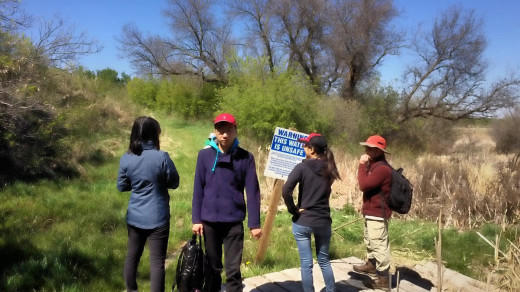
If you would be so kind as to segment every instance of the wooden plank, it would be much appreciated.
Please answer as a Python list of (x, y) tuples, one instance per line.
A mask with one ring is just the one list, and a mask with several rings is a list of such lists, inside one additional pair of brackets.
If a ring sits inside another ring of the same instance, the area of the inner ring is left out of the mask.
[[(469, 277), (447, 268), (444, 268), (443, 284), (455, 290), (463, 292), (466, 291), (476, 292), (493, 291), (497, 291), (497, 288), (492, 285), (488, 285), (475, 279)], [(427, 262), (422, 265), (416, 265), (414, 269), (424, 278), (431, 280), (433, 283), (437, 278), (437, 264), (432, 262)], [(437, 290), (435, 287), (432, 291)]]
[[(302, 288), (300, 278), (300, 274), (299, 269), (294, 268), (278, 272), (276, 272), (263, 275), (261, 279), (257, 279), (255, 283), (252, 283), (255, 287), (247, 291), (256, 292), (301, 292)], [(245, 279), (243, 283), (250, 284), (249, 282), (245, 282), (249, 279)]]
[(284, 279), (295, 281), (301, 281), (301, 272), (300, 268), (294, 268), (292, 269), (287, 269), (280, 272), (281, 274), (282, 276), (283, 274)]
[[(302, 291), (301, 280), (301, 273), (299, 268), (293, 268), (281, 271), (245, 279), (245, 283), (244, 292), (298, 292)], [(353, 271), (353, 265), (362, 264), (364, 260), (354, 257), (336, 259), (331, 261), (332, 268), (334, 272), (336, 289), (342, 292), (377, 291), (383, 291), (368, 289), (365, 285), (366, 282), (372, 280), (370, 276), (357, 273)], [(399, 286), (400, 292), (416, 292), (437, 291), (436, 287), (428, 286), (429, 290), (415, 284), (426, 281), (431, 285), (436, 281), (437, 265), (431, 262), (428, 262), (422, 265), (416, 265), (413, 269), (413, 273), (409, 274), (407, 279), (402, 273)], [(451, 289), (455, 291), (474, 291), (478, 292), (483, 291), (496, 291), (494, 286), (486, 289), (485, 284), (449, 269), (445, 269), (444, 276), (444, 282), (447, 289)], [(316, 262), (313, 267), (313, 275), (315, 290), (322, 291), (325, 286), (319, 265)], [(392, 292), (397, 291), (397, 287), (393, 287)], [(221, 291), (225, 291), (224, 285)]]
[[(417, 286), (410, 282), (406, 280), (400, 280), (399, 288), (399, 292), (427, 292), (431, 290), (422, 289), (424, 288)], [(395, 288), (393, 288), (392, 291), (397, 291), (397, 287)]]
[(257, 276), (255, 277), (247, 278), (243, 280), (243, 284), (249, 289), (252, 289), (269, 282), (264, 276)]

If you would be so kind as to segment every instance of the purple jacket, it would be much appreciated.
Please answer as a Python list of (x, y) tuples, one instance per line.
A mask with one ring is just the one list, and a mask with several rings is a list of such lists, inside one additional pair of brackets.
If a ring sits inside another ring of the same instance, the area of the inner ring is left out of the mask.
[(210, 144), (212, 147), (200, 150), (198, 156), (194, 181), (194, 188), (192, 204), (192, 224), (202, 223), (202, 221), (213, 222), (239, 222), (245, 220), (246, 210), (246, 202), (244, 196), (244, 189), (246, 190), (247, 200), (248, 228), (260, 228), (260, 190), (256, 170), (254, 156), (249, 152), (239, 147), (236, 139), (234, 145), (228, 153), (222, 153), (214, 142)]

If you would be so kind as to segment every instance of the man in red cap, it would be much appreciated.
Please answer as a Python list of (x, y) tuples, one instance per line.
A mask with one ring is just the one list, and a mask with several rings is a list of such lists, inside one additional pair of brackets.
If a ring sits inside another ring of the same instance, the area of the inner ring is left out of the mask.
[(390, 250), (388, 235), (388, 219), (390, 219), (392, 212), (387, 203), (387, 199), (389, 195), (392, 176), (392, 172), (390, 167), (385, 158), (386, 148), (386, 141), (382, 136), (375, 135), (370, 137), (364, 142), (359, 143), (365, 147), (365, 153), (360, 158), (358, 170), (358, 182), (360, 190), (363, 192), (363, 199), (362, 212), (365, 219), (364, 234), (364, 239), (367, 249), (367, 262), (362, 265), (358, 265), (354, 266), (354, 271), (376, 276), (375, 280), (369, 284), (370, 288), (387, 290), (389, 284)]
[[(192, 231), (197, 234), (203, 234), (207, 259), (211, 271), (205, 271), (205, 286), (204, 291), (215, 292), (220, 291), (221, 287), (222, 255), (222, 245), (224, 245), (224, 255), (226, 278), (226, 292), (243, 291), (240, 267), (242, 258), (244, 235), (243, 221), (245, 220), (247, 208), (248, 222), (251, 236), (256, 239), (260, 238), (262, 234), (260, 226), (260, 191), (253, 154), (238, 146), (236, 119), (231, 114), (223, 113), (216, 117), (214, 123), (214, 133), (217, 138), (209, 143), (210, 147), (199, 151), (195, 173), (192, 206)], [(247, 196), (247, 205), (244, 196), (244, 188)]]

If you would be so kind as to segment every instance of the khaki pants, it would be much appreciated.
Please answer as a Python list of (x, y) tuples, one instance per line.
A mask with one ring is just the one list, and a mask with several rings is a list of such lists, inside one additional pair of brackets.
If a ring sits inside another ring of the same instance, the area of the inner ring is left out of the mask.
[(388, 237), (388, 220), (382, 221), (369, 219), (365, 219), (364, 238), (364, 242), (367, 248), (367, 255), (368, 259), (375, 259), (377, 262), (376, 267), (377, 271), (382, 272), (386, 272), (389, 270), (391, 257), (390, 252), (390, 247)]

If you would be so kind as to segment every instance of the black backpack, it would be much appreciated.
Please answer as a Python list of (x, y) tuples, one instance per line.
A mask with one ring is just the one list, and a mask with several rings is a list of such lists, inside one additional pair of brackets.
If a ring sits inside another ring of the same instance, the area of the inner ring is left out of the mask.
[(172, 292), (175, 291), (175, 286), (177, 286), (177, 291), (182, 292), (187, 292), (202, 291), (204, 283), (204, 253), (202, 247), (202, 240), (200, 235), (198, 236), (199, 240), (197, 244), (197, 236), (195, 233), (190, 240), (183, 247), (178, 259), (175, 281), (172, 287)]
[(391, 210), (396, 212), (400, 214), (406, 214), (410, 211), (412, 201), (413, 193), (413, 186), (406, 177), (402, 174), (403, 170), (402, 168), (397, 169), (397, 170), (388, 164), (392, 171), (392, 179), (390, 193), (387, 202)]

